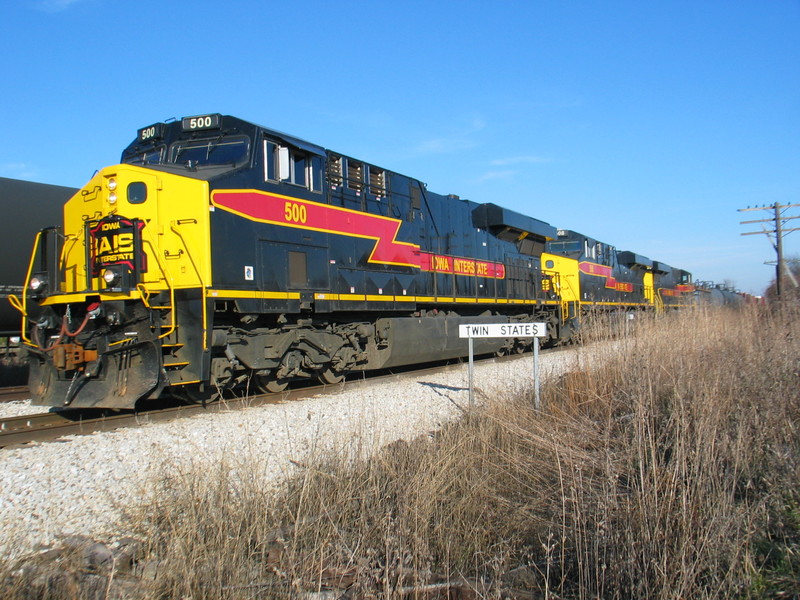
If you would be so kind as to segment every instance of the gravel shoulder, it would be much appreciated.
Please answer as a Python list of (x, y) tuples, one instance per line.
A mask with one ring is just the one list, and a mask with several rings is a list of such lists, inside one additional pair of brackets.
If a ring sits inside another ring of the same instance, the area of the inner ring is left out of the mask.
[[(272, 482), (293, 474), (310, 453), (353, 445), (370, 448), (428, 433), (463, 414), (468, 405), (468, 372), (465, 366), (435, 375), (404, 376), (377, 384), (369, 382), (348, 386), (346, 390), (295, 402), (193, 417), (176, 421), (83, 436), (21, 448), (0, 451), (0, 551), (8, 558), (15, 558), (74, 534), (109, 540), (124, 534), (119, 523), (124, 509), (141, 501), (149, 485), (166, 469), (210, 466), (222, 457), (258, 456)], [(531, 389), (532, 381), (532, 359), (530, 353), (514, 361), (477, 363), (475, 374), (476, 399)], [(586, 347), (541, 355), (540, 367), (543, 380), (575, 368), (589, 356)], [(41, 412), (22, 403), (13, 409)]]
[(4, 418), (37, 414), (44, 412), (44, 407), (31, 405), (29, 400), (13, 400), (15, 401), (4, 402), (0, 403), (0, 418)]

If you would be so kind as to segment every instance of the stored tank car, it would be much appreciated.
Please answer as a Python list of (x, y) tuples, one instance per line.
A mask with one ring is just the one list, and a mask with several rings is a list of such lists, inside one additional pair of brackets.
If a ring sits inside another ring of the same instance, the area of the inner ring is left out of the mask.
[(740, 307), (748, 301), (748, 295), (737, 291), (730, 287), (723, 284), (719, 284), (709, 281), (702, 281), (696, 283), (696, 292), (698, 304), (719, 307)]
[(20, 254), (20, 248), (28, 247), (30, 242), (41, 229), (61, 223), (64, 203), (76, 192), (75, 188), (66, 187), (0, 177), (0, 207), (5, 217), (4, 221), (0, 226), (0, 256), (5, 257), (0, 263), (0, 336), (18, 336), (20, 332), (20, 314), (8, 301), (9, 295), (21, 296), (26, 275), (27, 261)]
[[(269, 391), (282, 390), (291, 379), (313, 377), (336, 383), (348, 372), (464, 355), (466, 344), (458, 338), (458, 325), (467, 322), (547, 322), (550, 343), (568, 336), (576, 316), (577, 286), (568, 257), (549, 255), (542, 266), (545, 243), (558, 237), (555, 227), (493, 204), (482, 204), (430, 192), (420, 181), (234, 117), (209, 114), (143, 127), (123, 153), (121, 163), (101, 170), (65, 204), (63, 228), (38, 233), (21, 311), (29, 314), (35, 304), (44, 307), (41, 316), (23, 334), (31, 356), (30, 388), (35, 403), (49, 406), (131, 408), (170, 392), (201, 402), (216, 394), (250, 386)], [(521, 351), (529, 341), (519, 339), (477, 340), (476, 352)]]
[[(0, 386), (24, 385), (28, 378), (27, 362), (17, 340), (21, 327), (21, 316), (9, 300), (20, 297), (24, 285), (27, 265), (26, 256), (20, 254), (20, 248), (25, 248), (41, 228), (61, 223), (64, 202), (74, 193), (76, 189), (7, 178), (0, 178), (0, 205), (6, 218), (0, 226), (0, 254), (4, 257), (0, 265)], [(34, 308), (31, 317), (37, 316)]]

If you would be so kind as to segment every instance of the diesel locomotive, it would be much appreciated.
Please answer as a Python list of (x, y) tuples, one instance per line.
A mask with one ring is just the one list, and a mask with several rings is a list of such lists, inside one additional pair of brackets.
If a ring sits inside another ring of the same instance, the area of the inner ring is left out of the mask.
[[(550, 345), (571, 339), (588, 310), (664, 309), (692, 303), (691, 274), (501, 207), (430, 192), (421, 181), (231, 116), (208, 114), (143, 127), (123, 152), (120, 164), (102, 169), (64, 205), (63, 224), (43, 229), (36, 237), (22, 297), (16, 302), (23, 315), (23, 339), (30, 356), (30, 389), (35, 404), (76, 408), (133, 408), (168, 393), (201, 402), (237, 389), (280, 391), (295, 378), (315, 378), (335, 384), (349, 372), (464, 356), (467, 344), (458, 338), (458, 324), (546, 322)], [(476, 339), (475, 353), (521, 352), (531, 343), (525, 339)]]

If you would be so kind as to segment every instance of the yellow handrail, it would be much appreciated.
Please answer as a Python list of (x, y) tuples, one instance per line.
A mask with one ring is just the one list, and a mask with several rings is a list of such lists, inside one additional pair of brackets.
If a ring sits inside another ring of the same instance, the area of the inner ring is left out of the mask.
[(208, 337), (207, 333), (208, 327), (207, 302), (207, 286), (190, 250), (183, 236), (173, 222), (169, 228), (176, 234), (183, 244), (186, 249), (186, 254), (194, 269), (200, 283), (201, 295), (203, 336), (203, 350), (208, 350)]
[(150, 292), (143, 283), (137, 283), (136, 288), (139, 293), (141, 299), (146, 308), (151, 309), (149, 302)]
[(176, 319), (175, 302), (174, 285), (170, 275), (170, 282), (169, 280), (168, 285), (170, 292), (170, 305), (171, 309), (170, 320), (170, 325), (167, 331), (158, 337), (159, 340), (166, 338), (174, 332), (176, 328)]
[(38, 231), (36, 235), (31, 256), (22, 291), (22, 301), (15, 295), (9, 295), (9, 301), (15, 309), (21, 312), (21, 338), (26, 344), (33, 345), (32, 341), (27, 337), (26, 333), (27, 303), (27, 292), (31, 277), (40, 241), (42, 235), (42, 231)]
[[(147, 242), (151, 249), (150, 255), (154, 258), (162, 275), (162, 278), (169, 290), (170, 296), (170, 323), (167, 331), (161, 334), (157, 339), (161, 340), (173, 333), (177, 327), (176, 322), (174, 283), (171, 273), (167, 267), (162, 263), (156, 250), (156, 246), (148, 233), (147, 236)], [(153, 308), (149, 302), (150, 292), (145, 284), (140, 283), (135, 287), (143, 303), (149, 309)]]
[[(562, 320), (567, 320), (570, 316), (570, 307), (572, 307), (573, 311), (572, 315), (579, 324), (581, 320), (581, 314), (577, 307), (580, 305), (580, 300), (579, 295), (574, 288), (572, 278), (568, 275), (562, 276), (561, 272), (556, 274), (559, 282), (559, 299), (561, 304)], [(570, 295), (577, 300), (566, 300), (563, 290), (565, 286), (571, 293)], [(564, 280), (562, 284), (562, 279)]]
[[(175, 284), (170, 269), (163, 263), (155, 250), (156, 246), (148, 234), (147, 242), (152, 250), (151, 254), (158, 265), (164, 281), (169, 289), (170, 297), (169, 305), (171, 309), (169, 329), (160, 335), (158, 339), (164, 339), (173, 333), (177, 329), (175, 305)], [(206, 285), (182, 234), (177, 230), (175, 226), (171, 224), (170, 228), (182, 242), (188, 257), (197, 275), (201, 291), (202, 315), (203, 334), (207, 333), (208, 323), (206, 300)], [(149, 303), (150, 292), (145, 284), (138, 284), (136, 288), (145, 306), (152, 308)], [(203, 335), (203, 349), (208, 350), (207, 335)]]
[(663, 288), (658, 288), (654, 296), (655, 302), (656, 314), (662, 314), (664, 311), (664, 303), (663, 299), (661, 295)]

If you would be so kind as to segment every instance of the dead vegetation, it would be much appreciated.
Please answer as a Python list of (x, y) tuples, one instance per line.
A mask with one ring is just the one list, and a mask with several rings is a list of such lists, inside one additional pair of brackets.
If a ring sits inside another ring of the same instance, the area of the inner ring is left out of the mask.
[[(260, 457), (236, 456), (209, 469), (165, 473), (146, 503), (132, 518), (142, 544), (140, 563), (152, 567), (138, 593), (151, 598), (461, 598), (796, 598), (800, 592), (800, 439), (800, 315), (788, 311), (777, 314), (753, 311), (700, 311), (623, 323), (626, 335), (615, 339), (606, 359), (593, 368), (574, 371), (542, 388), (543, 410), (535, 411), (532, 397), (488, 398), (468, 416), (434, 434), (380, 449), (344, 447), (337, 453), (307, 457), (300, 475), (287, 480), (279, 490), (263, 482)], [(6, 575), (5, 597), (51, 597), (19, 576)]]

